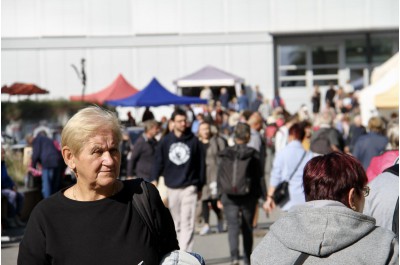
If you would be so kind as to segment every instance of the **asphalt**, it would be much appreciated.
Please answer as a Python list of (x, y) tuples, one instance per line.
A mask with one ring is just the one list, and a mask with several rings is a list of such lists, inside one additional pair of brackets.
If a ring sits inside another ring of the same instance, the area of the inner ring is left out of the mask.
[[(205, 259), (207, 265), (217, 264), (222, 265), (230, 264), (230, 260), (228, 240), (227, 232), (219, 233), (216, 232), (216, 224), (217, 222), (214, 214), (210, 212), (210, 220), (211, 230), (215, 231), (204, 236), (200, 236), (197, 232), (201, 229), (201, 225), (196, 226), (196, 234), (194, 240), (194, 247), (193, 251), (202, 255)], [(1, 265), (14, 265), (17, 263), (18, 249), (19, 243), (23, 236), (24, 228), (18, 228), (14, 229), (7, 229), (2, 231), (1, 258)], [(269, 227), (281, 214), (278, 209), (268, 217), (266, 215), (260, 207), (258, 222), (258, 226), (254, 231), (254, 248), (268, 232)], [(240, 244), (240, 252), (242, 253), (242, 247)]]

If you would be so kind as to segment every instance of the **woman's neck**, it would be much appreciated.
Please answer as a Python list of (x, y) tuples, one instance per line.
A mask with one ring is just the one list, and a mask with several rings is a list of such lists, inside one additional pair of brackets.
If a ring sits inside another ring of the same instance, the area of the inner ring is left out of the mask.
[(115, 195), (120, 189), (122, 183), (116, 180), (111, 186), (104, 187), (99, 189), (92, 188), (83, 183), (78, 182), (73, 186), (72, 187), (72, 199), (76, 200), (77, 201), (94, 201), (103, 199)]

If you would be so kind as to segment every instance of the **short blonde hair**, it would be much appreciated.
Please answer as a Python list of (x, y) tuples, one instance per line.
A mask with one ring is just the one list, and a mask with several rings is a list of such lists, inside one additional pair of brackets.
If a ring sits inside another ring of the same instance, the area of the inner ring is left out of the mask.
[(61, 136), (61, 147), (68, 146), (73, 154), (79, 155), (83, 147), (87, 142), (89, 138), (93, 137), (101, 129), (111, 129), (119, 145), (122, 139), (121, 125), (115, 113), (97, 106), (91, 106), (80, 110), (68, 121), (63, 130)]
[(383, 134), (385, 129), (385, 125), (383, 121), (380, 117), (371, 117), (368, 122), (368, 127), (369, 131), (374, 132), (379, 134)]

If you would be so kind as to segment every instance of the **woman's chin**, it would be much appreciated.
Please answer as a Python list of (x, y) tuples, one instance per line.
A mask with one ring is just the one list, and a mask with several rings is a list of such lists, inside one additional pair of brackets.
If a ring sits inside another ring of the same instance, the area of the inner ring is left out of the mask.
[(97, 182), (99, 182), (103, 184), (113, 184), (117, 179), (117, 177), (118, 175), (110, 173), (105, 173), (107, 174), (101, 173), (99, 173), (97, 178)]

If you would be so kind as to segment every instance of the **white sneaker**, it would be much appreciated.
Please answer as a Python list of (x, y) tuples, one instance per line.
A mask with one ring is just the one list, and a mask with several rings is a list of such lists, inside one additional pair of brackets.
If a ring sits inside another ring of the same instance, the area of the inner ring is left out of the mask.
[(200, 236), (203, 236), (209, 233), (210, 232), (210, 228), (208, 224), (207, 224), (205, 225), (204, 225), (200, 231)]

